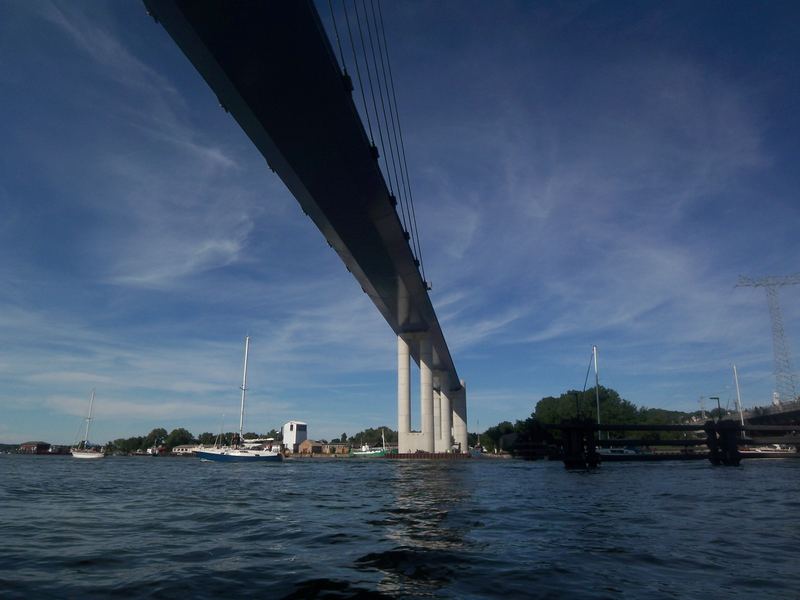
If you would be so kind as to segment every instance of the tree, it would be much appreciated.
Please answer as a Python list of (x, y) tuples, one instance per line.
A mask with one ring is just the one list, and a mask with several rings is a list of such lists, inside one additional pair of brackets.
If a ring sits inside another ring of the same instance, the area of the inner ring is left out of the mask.
[[(532, 416), (541, 423), (548, 424), (559, 424), (562, 420), (580, 417), (597, 421), (596, 397), (594, 388), (584, 391), (570, 390), (557, 397), (546, 397), (539, 401)], [(621, 398), (615, 390), (600, 385), (598, 391), (600, 403), (600, 410), (601, 422), (618, 424), (635, 423), (639, 422), (640, 414), (639, 410), (630, 402)]]
[(346, 433), (342, 433), (340, 440), (341, 443), (347, 443), (348, 437)]
[(198, 442), (204, 446), (209, 445), (213, 445), (216, 439), (217, 435), (209, 432), (202, 432), (198, 437)]
[(575, 418), (579, 413), (581, 392), (571, 390), (557, 397), (549, 396), (541, 399), (536, 405), (533, 415), (535, 419), (542, 423), (551, 424), (557, 424), (566, 419)]
[(144, 447), (145, 438), (141, 436), (135, 436), (128, 438), (120, 438), (115, 440), (111, 443), (115, 452), (125, 453), (126, 454), (135, 452)]
[[(380, 446), (384, 437), (387, 444), (397, 444), (398, 435), (396, 431), (386, 426), (375, 428), (369, 428), (362, 431), (349, 438), (349, 442), (354, 445), (360, 445), (365, 444), (371, 446)], [(341, 439), (346, 443), (348, 439), (344, 433)]]
[(168, 435), (167, 431), (163, 428), (156, 428), (151, 431), (145, 438), (143, 447), (140, 449), (145, 449), (153, 447), (158, 445), (164, 442)]
[(481, 435), (481, 443), (486, 446), (487, 450), (493, 451), (495, 449), (500, 447), (500, 439), (502, 436), (515, 431), (514, 425), (508, 421), (503, 421), (497, 425), (486, 429)]
[(170, 432), (164, 441), (165, 445), (170, 449), (182, 445), (189, 444), (194, 442), (194, 437), (189, 431), (184, 428), (177, 428)]

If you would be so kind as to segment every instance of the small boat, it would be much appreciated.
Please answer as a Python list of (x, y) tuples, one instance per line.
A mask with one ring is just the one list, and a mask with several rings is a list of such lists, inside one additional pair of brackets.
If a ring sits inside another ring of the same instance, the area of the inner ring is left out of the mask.
[(756, 455), (760, 454), (765, 455), (770, 455), (770, 457), (778, 457), (795, 454), (799, 451), (795, 447), (777, 444), (770, 444), (765, 446), (756, 446), (754, 447), (746, 446), (741, 449), (741, 453), (744, 455)]
[(385, 442), (384, 432), (382, 428), (381, 432), (382, 442), (382, 447), (372, 447), (363, 443), (359, 450), (350, 450), (350, 457), (361, 458), (383, 457), (388, 453)]
[(95, 397), (95, 390), (92, 389), (90, 400), (88, 416), (85, 419), (85, 430), (83, 439), (71, 448), (71, 455), (76, 458), (83, 459), (97, 459), (102, 458), (106, 455), (96, 447), (92, 447), (89, 442), (89, 436), (90, 424), (92, 419), (93, 405)]
[(596, 451), (599, 454), (604, 456), (623, 455), (636, 455), (640, 453), (635, 450), (630, 448), (624, 447), (609, 447), (607, 448), (597, 448)]
[(243, 443), (244, 413), (245, 402), (248, 358), (250, 336), (245, 336), (245, 345), (243, 377), (241, 388), (240, 422), (239, 433), (230, 447), (218, 447), (195, 450), (195, 455), (203, 461), (224, 462), (276, 462), (281, 461), (283, 457), (281, 453), (270, 445), (259, 448), (249, 448)]

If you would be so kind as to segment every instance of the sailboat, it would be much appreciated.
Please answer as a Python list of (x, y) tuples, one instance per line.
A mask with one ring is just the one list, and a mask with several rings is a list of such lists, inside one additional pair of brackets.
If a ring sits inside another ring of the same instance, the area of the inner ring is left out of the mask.
[(94, 398), (95, 400), (95, 390), (92, 388), (88, 414), (85, 420), (85, 432), (82, 440), (70, 449), (73, 457), (81, 459), (99, 459), (105, 456), (103, 452), (96, 448), (90, 447), (89, 442), (89, 433), (92, 417)]
[(241, 388), (240, 424), (238, 436), (230, 447), (217, 447), (195, 451), (196, 456), (205, 461), (224, 462), (276, 462), (282, 460), (282, 454), (270, 446), (263, 449), (248, 448), (243, 445), (244, 410), (245, 406), (248, 358), (250, 336), (245, 336), (245, 344), (243, 378)]
[(387, 453), (387, 449), (385, 443), (384, 431), (382, 427), (381, 431), (382, 445), (380, 448), (376, 447), (372, 447), (363, 443), (359, 450), (351, 450), (350, 455), (353, 457), (369, 458), (376, 457), (384, 457)]

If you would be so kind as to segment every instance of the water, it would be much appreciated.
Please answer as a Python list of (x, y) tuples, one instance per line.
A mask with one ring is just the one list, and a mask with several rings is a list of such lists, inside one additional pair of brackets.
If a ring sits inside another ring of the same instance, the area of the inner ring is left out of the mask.
[(190, 458), (109, 458), (99, 461), (78, 461), (68, 457), (32, 457), (0, 455), (0, 598), (216, 598), (220, 597), (317, 598), (419, 597), (434, 598), (686, 598), (691, 597), (800, 598), (796, 582), (800, 556), (800, 460), (751, 461), (738, 468), (715, 468), (706, 463), (608, 464), (592, 474), (566, 472), (559, 463), (486, 460), (443, 462), (368, 460), (295, 460), (276, 465), (209, 464)]

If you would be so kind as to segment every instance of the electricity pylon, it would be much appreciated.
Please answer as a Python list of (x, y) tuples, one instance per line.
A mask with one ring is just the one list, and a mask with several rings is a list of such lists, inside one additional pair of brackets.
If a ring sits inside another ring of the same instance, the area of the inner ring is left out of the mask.
[(773, 347), (775, 368), (776, 390), (780, 402), (796, 400), (797, 396), (795, 377), (791, 365), (790, 351), (785, 334), (778, 296), (778, 287), (800, 284), (800, 273), (792, 275), (786, 276), (769, 276), (757, 279), (740, 276), (739, 281), (736, 287), (763, 287), (766, 291), (769, 310), (772, 325)]

